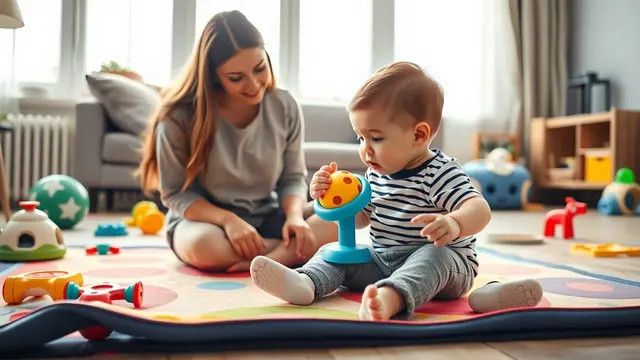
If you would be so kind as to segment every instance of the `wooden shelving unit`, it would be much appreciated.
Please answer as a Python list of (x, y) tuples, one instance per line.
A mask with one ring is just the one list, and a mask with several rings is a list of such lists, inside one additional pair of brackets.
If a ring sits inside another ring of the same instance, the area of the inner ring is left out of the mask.
[[(533, 118), (531, 126), (531, 140), (529, 144), (531, 167), (534, 183), (543, 188), (581, 190), (601, 190), (612, 181), (616, 171), (622, 167), (629, 167), (640, 178), (640, 111), (628, 111), (615, 108), (607, 112), (591, 114), (583, 114), (559, 117), (543, 118)], [(606, 167), (607, 172), (612, 174), (611, 179), (607, 177), (606, 181), (585, 181), (585, 172), (586, 158), (591, 154), (597, 154), (611, 159), (610, 166)], [(561, 168), (563, 162), (572, 164), (574, 168)]]

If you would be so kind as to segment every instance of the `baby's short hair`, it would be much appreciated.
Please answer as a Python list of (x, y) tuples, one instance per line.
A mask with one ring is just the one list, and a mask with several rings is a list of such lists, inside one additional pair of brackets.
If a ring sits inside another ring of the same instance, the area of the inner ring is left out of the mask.
[(436, 133), (440, 125), (444, 100), (444, 94), (440, 85), (423, 71), (422, 67), (410, 62), (396, 62), (382, 68), (366, 81), (364, 85), (358, 90), (348, 106), (348, 111), (353, 111), (378, 106), (389, 111), (390, 118), (393, 119), (398, 113), (403, 112), (411, 116), (417, 121), (426, 121), (431, 127), (432, 134)]

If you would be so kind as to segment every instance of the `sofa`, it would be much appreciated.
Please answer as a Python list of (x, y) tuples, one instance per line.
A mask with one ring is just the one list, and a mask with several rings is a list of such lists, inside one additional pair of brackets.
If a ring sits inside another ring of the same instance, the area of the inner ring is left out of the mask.
[[(118, 191), (140, 191), (139, 180), (133, 176), (141, 158), (138, 151), (142, 143), (141, 138), (130, 131), (122, 130), (110, 117), (106, 107), (96, 97), (76, 103), (75, 116), (76, 125), (74, 145), (73, 176), (89, 190), (91, 211), (95, 211), (98, 203), (98, 196), (103, 191), (106, 195), (106, 205), (108, 210), (112, 208), (114, 193)], [(305, 137), (304, 148), (309, 181), (312, 174), (322, 165), (335, 160), (341, 169), (363, 174), (366, 169), (358, 157), (358, 145), (348, 120), (347, 114), (344, 108), (309, 105), (302, 105), (305, 120)]]

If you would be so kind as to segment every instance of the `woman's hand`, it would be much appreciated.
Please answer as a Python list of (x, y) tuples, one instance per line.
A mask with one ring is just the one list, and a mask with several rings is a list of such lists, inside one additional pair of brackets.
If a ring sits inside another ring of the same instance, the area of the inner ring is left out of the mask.
[(337, 163), (332, 162), (328, 165), (324, 165), (314, 174), (310, 183), (310, 195), (312, 199), (316, 199), (325, 194), (329, 186), (331, 181), (330, 176), (333, 172), (337, 171)]
[(314, 243), (315, 239), (310, 227), (306, 221), (300, 216), (289, 216), (286, 220), (283, 226), (282, 231), (283, 243), (285, 247), (288, 247), (292, 241), (295, 241), (296, 251), (296, 256), (301, 260), (308, 258), (312, 253), (314, 249)]
[(223, 228), (231, 245), (236, 253), (240, 256), (249, 260), (250, 260), (264, 252), (266, 245), (264, 240), (254, 227), (236, 215), (233, 215), (224, 223)]
[(411, 219), (411, 224), (425, 224), (425, 227), (420, 231), (420, 235), (424, 237), (428, 237), (430, 241), (434, 242), (435, 246), (440, 247), (444, 246), (460, 236), (461, 230), (457, 221), (452, 217), (448, 215), (432, 214), (420, 214)]

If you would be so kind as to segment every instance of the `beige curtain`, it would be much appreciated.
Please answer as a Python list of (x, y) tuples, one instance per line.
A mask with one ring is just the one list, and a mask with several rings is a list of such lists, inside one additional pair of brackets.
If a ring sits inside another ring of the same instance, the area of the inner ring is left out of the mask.
[(568, 0), (508, 0), (512, 30), (515, 38), (519, 72), (516, 80), (521, 106), (519, 113), (518, 130), (523, 141), (523, 149), (526, 153), (529, 141), (529, 126), (531, 118), (541, 116), (557, 116), (565, 114), (566, 102), (568, 40)]

